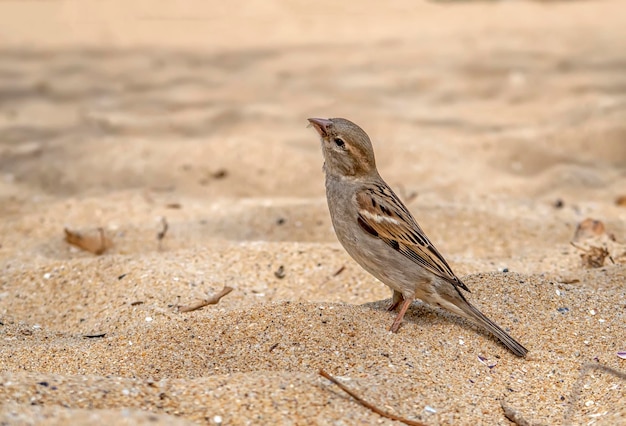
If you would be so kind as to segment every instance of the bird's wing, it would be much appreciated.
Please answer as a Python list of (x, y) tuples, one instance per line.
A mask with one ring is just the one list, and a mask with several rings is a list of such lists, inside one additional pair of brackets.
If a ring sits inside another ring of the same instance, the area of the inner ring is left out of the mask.
[(455, 275), (446, 261), (426, 236), (408, 210), (391, 189), (383, 184), (376, 184), (356, 192), (356, 199), (359, 215), (357, 219), (362, 229), (374, 237), (379, 238), (400, 253), (432, 273), (469, 292), (469, 288)]

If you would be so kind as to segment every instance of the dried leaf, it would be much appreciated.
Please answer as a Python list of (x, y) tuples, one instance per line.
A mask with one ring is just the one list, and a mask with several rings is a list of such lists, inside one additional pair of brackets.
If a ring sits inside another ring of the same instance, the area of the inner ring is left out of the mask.
[(603, 222), (591, 218), (587, 218), (578, 224), (573, 240), (574, 241), (580, 241), (586, 239), (595, 237), (599, 237), (606, 234), (606, 228)]
[(95, 232), (93, 231), (85, 233), (81, 233), (77, 231), (73, 231), (66, 228), (64, 229), (66, 242), (79, 248), (82, 250), (98, 255), (102, 254), (113, 245), (112, 241), (106, 236), (102, 227), (99, 227)]
[(580, 255), (583, 267), (588, 268), (598, 268), (604, 266), (605, 260), (608, 257), (614, 264), (614, 261), (609, 252), (607, 248), (603, 247), (592, 246), (588, 249), (578, 246), (573, 243), (570, 243), (575, 247), (583, 252)]
[(225, 169), (218, 169), (218, 170), (212, 173), (211, 176), (215, 179), (222, 179), (228, 176), (228, 171)]
[(285, 273), (285, 269), (283, 265), (280, 265), (278, 269), (274, 272), (275, 277), (279, 279), (283, 279), (286, 275)]

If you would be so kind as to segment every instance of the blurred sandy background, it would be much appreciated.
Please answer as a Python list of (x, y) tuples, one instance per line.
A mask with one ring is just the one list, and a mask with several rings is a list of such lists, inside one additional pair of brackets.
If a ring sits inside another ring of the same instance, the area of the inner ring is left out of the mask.
[[(511, 424), (502, 408), (503, 403), (531, 423), (626, 425), (626, 361), (617, 355), (626, 349), (626, 205), (626, 149), (626, 17), (624, 1), (531, 2), (293, 1), (36, 1), (0, 1), (0, 414), (1, 424), (395, 424), (365, 409), (316, 373), (321, 367), (386, 411), (429, 424)], [(492, 338), (459, 319), (414, 303), (398, 335), (386, 332), (394, 316), (384, 310), (390, 291), (359, 268), (337, 244), (327, 213), (318, 138), (305, 118), (340, 116), (358, 122), (372, 137), (381, 174), (402, 196), (428, 234), (472, 290), (471, 301), (531, 350), (527, 359), (517, 359)], [(99, 242), (98, 227), (113, 244), (100, 257), (64, 242), (65, 227)], [(177, 309), (218, 292), (225, 284), (235, 289), (218, 304), (185, 314)], [(589, 217), (606, 227), (575, 238), (576, 226)], [(593, 253), (602, 255), (598, 267), (588, 267)], [(163, 240), (157, 240), (164, 218), (169, 226)]]

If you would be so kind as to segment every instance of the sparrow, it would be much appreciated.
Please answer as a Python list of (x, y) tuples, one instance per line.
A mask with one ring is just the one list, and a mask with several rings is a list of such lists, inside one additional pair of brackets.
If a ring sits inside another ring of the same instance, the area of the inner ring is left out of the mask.
[(348, 253), (359, 265), (383, 283), (392, 289), (393, 295), (389, 311), (400, 309), (390, 328), (391, 332), (396, 333), (408, 308), (416, 298), (430, 305), (441, 308), (467, 319), (491, 332), (515, 355), (522, 357), (527, 354), (528, 350), (466, 300), (463, 291), (470, 292), (469, 288), (455, 275), (448, 263), (427, 237), (410, 212), (377, 171), (372, 144), (368, 135), (357, 124), (342, 118), (308, 118), (309, 122), (319, 134), (324, 158), (325, 187), (330, 215), (337, 238)]

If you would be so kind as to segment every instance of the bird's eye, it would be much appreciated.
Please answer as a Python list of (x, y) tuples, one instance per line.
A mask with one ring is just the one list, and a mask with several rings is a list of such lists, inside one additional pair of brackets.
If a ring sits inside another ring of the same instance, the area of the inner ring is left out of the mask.
[(345, 148), (345, 142), (340, 138), (334, 138), (334, 143), (340, 148)]

